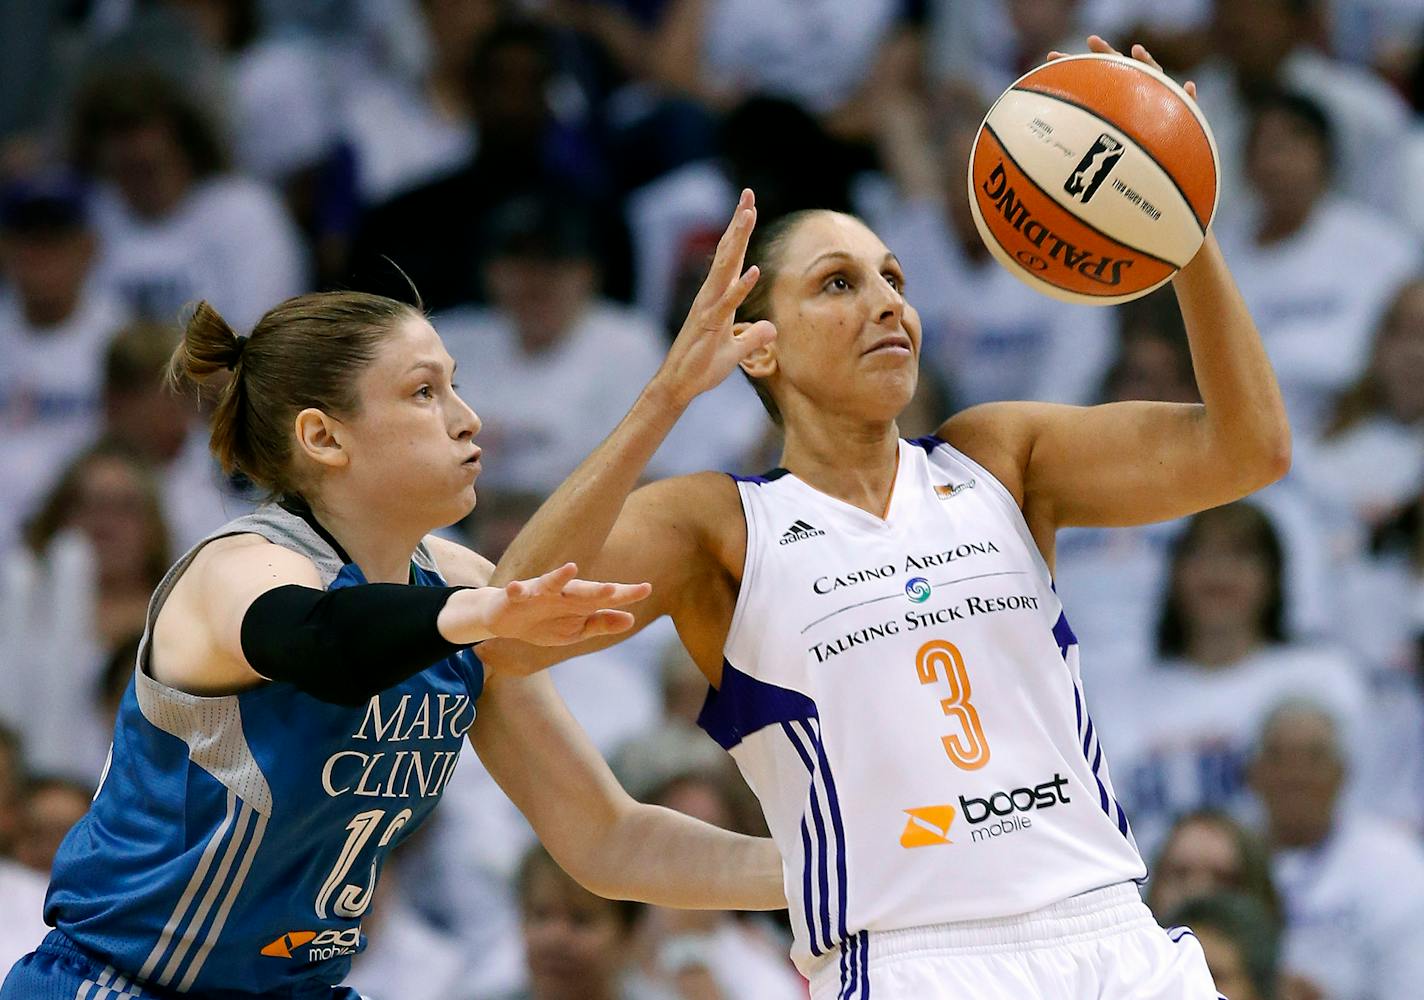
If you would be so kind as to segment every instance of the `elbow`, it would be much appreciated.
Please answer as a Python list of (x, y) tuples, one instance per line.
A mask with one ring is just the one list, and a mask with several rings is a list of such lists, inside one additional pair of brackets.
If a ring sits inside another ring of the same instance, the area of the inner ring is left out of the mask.
[(1258, 437), (1251, 450), (1238, 465), (1243, 474), (1243, 496), (1269, 486), (1283, 479), (1289, 472), (1292, 462), (1292, 448), (1291, 431), (1283, 417), (1269, 432)]

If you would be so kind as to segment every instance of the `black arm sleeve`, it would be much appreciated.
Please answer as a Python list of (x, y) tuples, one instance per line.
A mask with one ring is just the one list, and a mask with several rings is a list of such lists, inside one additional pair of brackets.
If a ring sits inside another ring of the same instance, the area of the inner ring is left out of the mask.
[(375, 695), (464, 648), (443, 638), (437, 628), (437, 617), (451, 595), (462, 589), (391, 584), (363, 584), (327, 592), (297, 585), (283, 585), (261, 595), (250, 606), (243, 619), (240, 632), (241, 649), (252, 668), (266, 679), (288, 682), (321, 701), (359, 707)]

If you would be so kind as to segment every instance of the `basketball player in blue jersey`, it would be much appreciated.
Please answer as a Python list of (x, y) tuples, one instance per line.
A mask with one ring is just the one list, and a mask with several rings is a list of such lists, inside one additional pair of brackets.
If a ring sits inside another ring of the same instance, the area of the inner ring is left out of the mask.
[[(1289, 432), (1275, 376), (1213, 237), (1175, 279), (1203, 404), (1123, 403), (1084, 408), (1021, 402), (990, 403), (956, 414), (927, 439), (900, 440), (895, 421), (915, 390), (921, 330), (896, 258), (859, 219), (825, 210), (795, 214), (764, 229), (749, 248), (756, 210), (746, 191), (682, 335), (751, 342), (743, 367), (786, 436), (780, 469), (746, 480), (708, 472), (634, 488), (648, 459), (689, 402), (694, 379), (654, 378), (617, 429), (543, 507), (497, 569), (495, 580), (576, 558), (603, 579), (652, 580), (653, 596), (631, 608), (640, 626), (666, 613), (712, 686), (700, 722), (734, 757), (758, 797), (780, 851), (796, 940), (793, 955), (818, 1000), (1216, 1000), (1200, 946), (1186, 929), (1159, 929), (1136, 892), (1145, 872), (1087, 707), (1076, 640), (1053, 585), (1054, 534), (1061, 525), (1129, 525), (1178, 517), (1244, 496), (1283, 475), (1289, 463)], [(508, 661), (509, 669), (533, 669), (611, 638)], [(483, 653), (499, 670), (516, 650), (496, 640)]]
[[(385, 857), (425, 819), (447, 785), (466, 735), (563, 868), (595, 892), (673, 906), (751, 909), (784, 906), (779, 857), (771, 841), (742, 837), (628, 799), (556, 697), (547, 679), (488, 673), (470, 646), (493, 635), (530, 643), (566, 643), (626, 630), (633, 618), (616, 607), (646, 596), (648, 587), (576, 581), (571, 563), (528, 581), (486, 587), (493, 566), (468, 550), (427, 534), (470, 513), (480, 466), (479, 419), (454, 391), (452, 361), (429, 323), (415, 309), (374, 295), (327, 293), (292, 299), (268, 312), (248, 339), (238, 339), (209, 306), (199, 305), (174, 360), (173, 372), (198, 383), (229, 369), (213, 419), (212, 447), (229, 469), (239, 469), (281, 499), (219, 529), (174, 565), (153, 595), (134, 679), (120, 707), (111, 755), (92, 808), (66, 838), (55, 862), (44, 916), (55, 929), (4, 981), (2, 1000), (137, 1000), (141, 998), (355, 998), (338, 985), (363, 942), (361, 926)], [(745, 355), (744, 344), (686, 337), (670, 360), (686, 369), (730, 372)]]

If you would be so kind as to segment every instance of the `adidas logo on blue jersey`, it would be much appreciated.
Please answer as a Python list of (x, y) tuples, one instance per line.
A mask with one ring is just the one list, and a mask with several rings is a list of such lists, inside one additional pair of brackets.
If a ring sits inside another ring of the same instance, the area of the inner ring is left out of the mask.
[(826, 535), (824, 531), (815, 527), (803, 520), (797, 519), (782, 535), (779, 544), (784, 545), (814, 537)]

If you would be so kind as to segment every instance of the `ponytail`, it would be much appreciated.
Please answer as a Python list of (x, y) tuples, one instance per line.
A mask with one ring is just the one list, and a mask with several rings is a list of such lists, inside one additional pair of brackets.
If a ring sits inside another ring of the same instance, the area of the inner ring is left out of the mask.
[(187, 322), (180, 342), (169, 361), (167, 379), (170, 386), (180, 391), (186, 386), (196, 387), (200, 392), (219, 381), (221, 372), (232, 372), (231, 376), (218, 386), (216, 404), (211, 420), (211, 449), (229, 476), (240, 469), (251, 476), (252, 471), (239, 427), (241, 414), (241, 373), (238, 369), (247, 338), (238, 337), (230, 326), (206, 300), (199, 302)]

